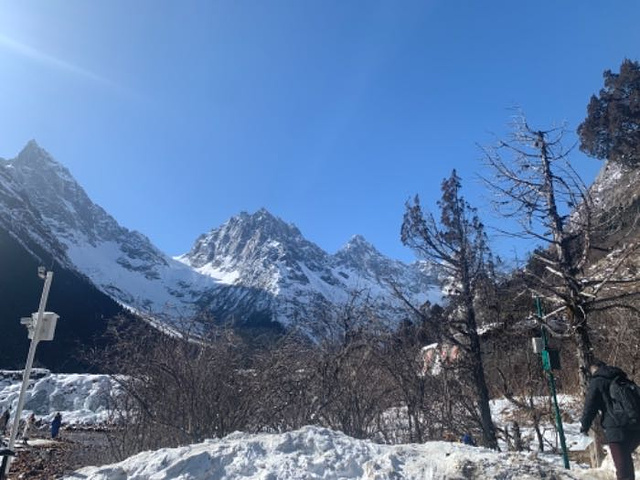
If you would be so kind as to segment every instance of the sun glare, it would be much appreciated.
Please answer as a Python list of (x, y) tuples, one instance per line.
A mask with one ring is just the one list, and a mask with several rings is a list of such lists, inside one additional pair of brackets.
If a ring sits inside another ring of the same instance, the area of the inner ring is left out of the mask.
[(66, 72), (107, 86), (114, 87), (115, 85), (112, 81), (87, 69), (57, 57), (48, 54), (31, 46), (0, 33), (0, 48), (44, 66)]

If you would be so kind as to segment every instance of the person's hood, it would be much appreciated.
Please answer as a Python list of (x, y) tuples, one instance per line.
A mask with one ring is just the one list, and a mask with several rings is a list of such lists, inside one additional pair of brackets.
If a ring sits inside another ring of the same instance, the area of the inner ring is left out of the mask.
[(599, 368), (593, 375), (595, 377), (602, 377), (608, 379), (614, 379), (615, 377), (622, 376), (626, 377), (626, 375), (620, 368), (606, 365)]

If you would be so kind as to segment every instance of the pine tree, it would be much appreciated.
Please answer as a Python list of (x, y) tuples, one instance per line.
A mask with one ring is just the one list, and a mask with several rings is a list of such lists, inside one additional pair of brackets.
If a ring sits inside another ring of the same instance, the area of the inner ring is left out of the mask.
[(490, 255), (485, 232), (476, 210), (467, 203), (461, 194), (461, 181), (454, 169), (451, 176), (442, 182), (442, 196), (438, 204), (441, 216), (438, 222), (431, 213), (424, 214), (417, 195), (413, 202), (407, 203), (401, 233), (402, 242), (411, 248), (420, 256), (441, 265), (449, 275), (451, 284), (446, 327), (443, 332), (449, 342), (456, 344), (467, 354), (469, 381), (474, 385), (484, 443), (489, 448), (497, 448), (496, 434), (489, 407), (489, 394), (484, 371), (480, 339), (478, 332), (476, 308), (474, 302), (480, 282), (486, 278), (488, 270), (487, 265)]
[(607, 159), (629, 166), (638, 166), (640, 162), (640, 63), (626, 59), (621, 65), (619, 73), (612, 73), (610, 69), (604, 72), (604, 88), (600, 90), (599, 96), (592, 96), (587, 109), (587, 116), (583, 122), (578, 128), (578, 133), (581, 141), (580, 149), (587, 154), (600, 159)]

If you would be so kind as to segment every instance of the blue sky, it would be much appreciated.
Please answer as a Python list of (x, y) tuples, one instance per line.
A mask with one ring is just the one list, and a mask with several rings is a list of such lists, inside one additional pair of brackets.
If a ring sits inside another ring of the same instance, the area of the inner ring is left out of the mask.
[[(457, 167), (469, 200), (488, 212), (486, 195), (476, 176), (482, 169), (477, 144), (488, 144), (505, 132), (514, 105), (520, 105), (534, 126), (543, 128), (566, 121), (572, 130), (583, 120), (590, 95), (601, 89), (603, 69), (617, 70), (623, 58), (640, 59), (640, 2), (535, 1), (418, 1), (272, 0), (183, 1), (55, 0), (19, 2), (0, 0), (0, 157), (13, 158), (31, 137), (68, 167), (92, 198), (126, 227), (139, 230), (172, 256), (187, 251), (196, 237), (243, 210), (251, 212), (263, 207), (299, 227), (306, 237), (332, 253), (355, 234), (362, 234), (387, 255), (408, 260), (414, 257), (398, 240), (404, 202), (418, 192), (426, 206), (435, 208), (441, 180)], [(589, 182), (602, 163), (575, 153), (575, 166)], [(505, 256), (512, 252), (512, 241), (496, 238), (496, 249)], [(486, 214), (486, 224), (498, 221)]]

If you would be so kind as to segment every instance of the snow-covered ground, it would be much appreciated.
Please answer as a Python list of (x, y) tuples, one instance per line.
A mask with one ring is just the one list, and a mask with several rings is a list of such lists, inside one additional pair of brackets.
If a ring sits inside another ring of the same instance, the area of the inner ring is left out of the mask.
[[(558, 403), (563, 416), (563, 425), (568, 451), (584, 451), (592, 442), (591, 438), (580, 433), (580, 426), (579, 422), (581, 403), (575, 397), (566, 395), (558, 395)], [(523, 418), (527, 416), (506, 399), (491, 400), (492, 417), (497, 425), (502, 428), (511, 426), (514, 419)], [(541, 430), (547, 451), (553, 448), (560, 451), (560, 442), (555, 426), (544, 417), (541, 426)], [(534, 429), (520, 421), (521, 434), (525, 445), (529, 445), (532, 450), (536, 449), (537, 442)], [(537, 407), (542, 409), (549, 404), (549, 397), (535, 397), (534, 402)], [(501, 446), (505, 450), (507, 445), (502, 441)], [(518, 400), (526, 403), (522, 398)], [(561, 459), (557, 458), (558, 464)]]
[[(557, 454), (536, 454), (533, 431), (523, 424), (521, 430), (526, 443), (532, 445), (532, 451), (523, 453), (501, 453), (450, 442), (429, 442), (422, 444), (384, 445), (365, 440), (356, 440), (341, 433), (322, 428), (309, 426), (293, 432), (278, 434), (253, 434), (235, 433), (219, 440), (208, 440), (199, 444), (138, 454), (118, 464), (85, 468), (66, 478), (90, 480), (169, 480), (207, 480), (254, 479), (259, 480), (328, 479), (449, 479), (529, 479), (542, 478), (595, 480), (613, 478), (610, 461), (602, 469), (592, 470), (573, 464), (570, 473), (561, 468), (561, 459)], [(64, 425), (93, 425), (109, 422), (109, 402), (115, 387), (114, 381), (106, 375), (54, 374), (40, 369), (30, 383), (23, 417), (33, 412), (40, 419), (49, 422), (57, 411), (62, 412)], [(0, 371), (0, 411), (10, 406), (15, 411), (20, 385), (19, 372)], [(506, 400), (494, 400), (492, 404), (492, 412), (497, 424), (503, 428), (511, 423), (518, 413), (514, 406)], [(568, 444), (572, 450), (583, 450), (590, 439), (579, 434), (575, 420), (565, 423)], [(577, 419), (579, 405), (570, 396), (560, 396), (560, 402), (566, 418)], [(551, 425), (543, 425), (547, 445), (556, 445), (555, 431)], [(537, 402), (547, 401), (541, 397)]]
[[(94, 425), (109, 422), (109, 404), (111, 395), (115, 390), (115, 385), (112, 379), (106, 375), (74, 374), (53, 374), (42, 370), (33, 375), (26, 397), (22, 419), (33, 413), (40, 419), (47, 422), (52, 420), (56, 412), (61, 412), (64, 425)], [(5, 411), (10, 405), (12, 413), (16, 411), (21, 384), (20, 376), (16, 372), (0, 371), (0, 413)]]
[(358, 479), (369, 480), (404, 479), (408, 480), (501, 479), (574, 479), (593, 480), (610, 478), (605, 471), (580, 469), (567, 471), (550, 464), (544, 459), (530, 455), (494, 452), (486, 449), (446, 442), (429, 442), (424, 444), (386, 445), (351, 438), (341, 433), (318, 427), (305, 427), (297, 431), (280, 434), (232, 434), (220, 440), (209, 440), (202, 443), (183, 447), (141, 453), (122, 462), (108, 466), (84, 468), (64, 478), (91, 480), (123, 480), (127, 479), (146, 480), (220, 480), (243, 479), (269, 480), (318, 479)]

